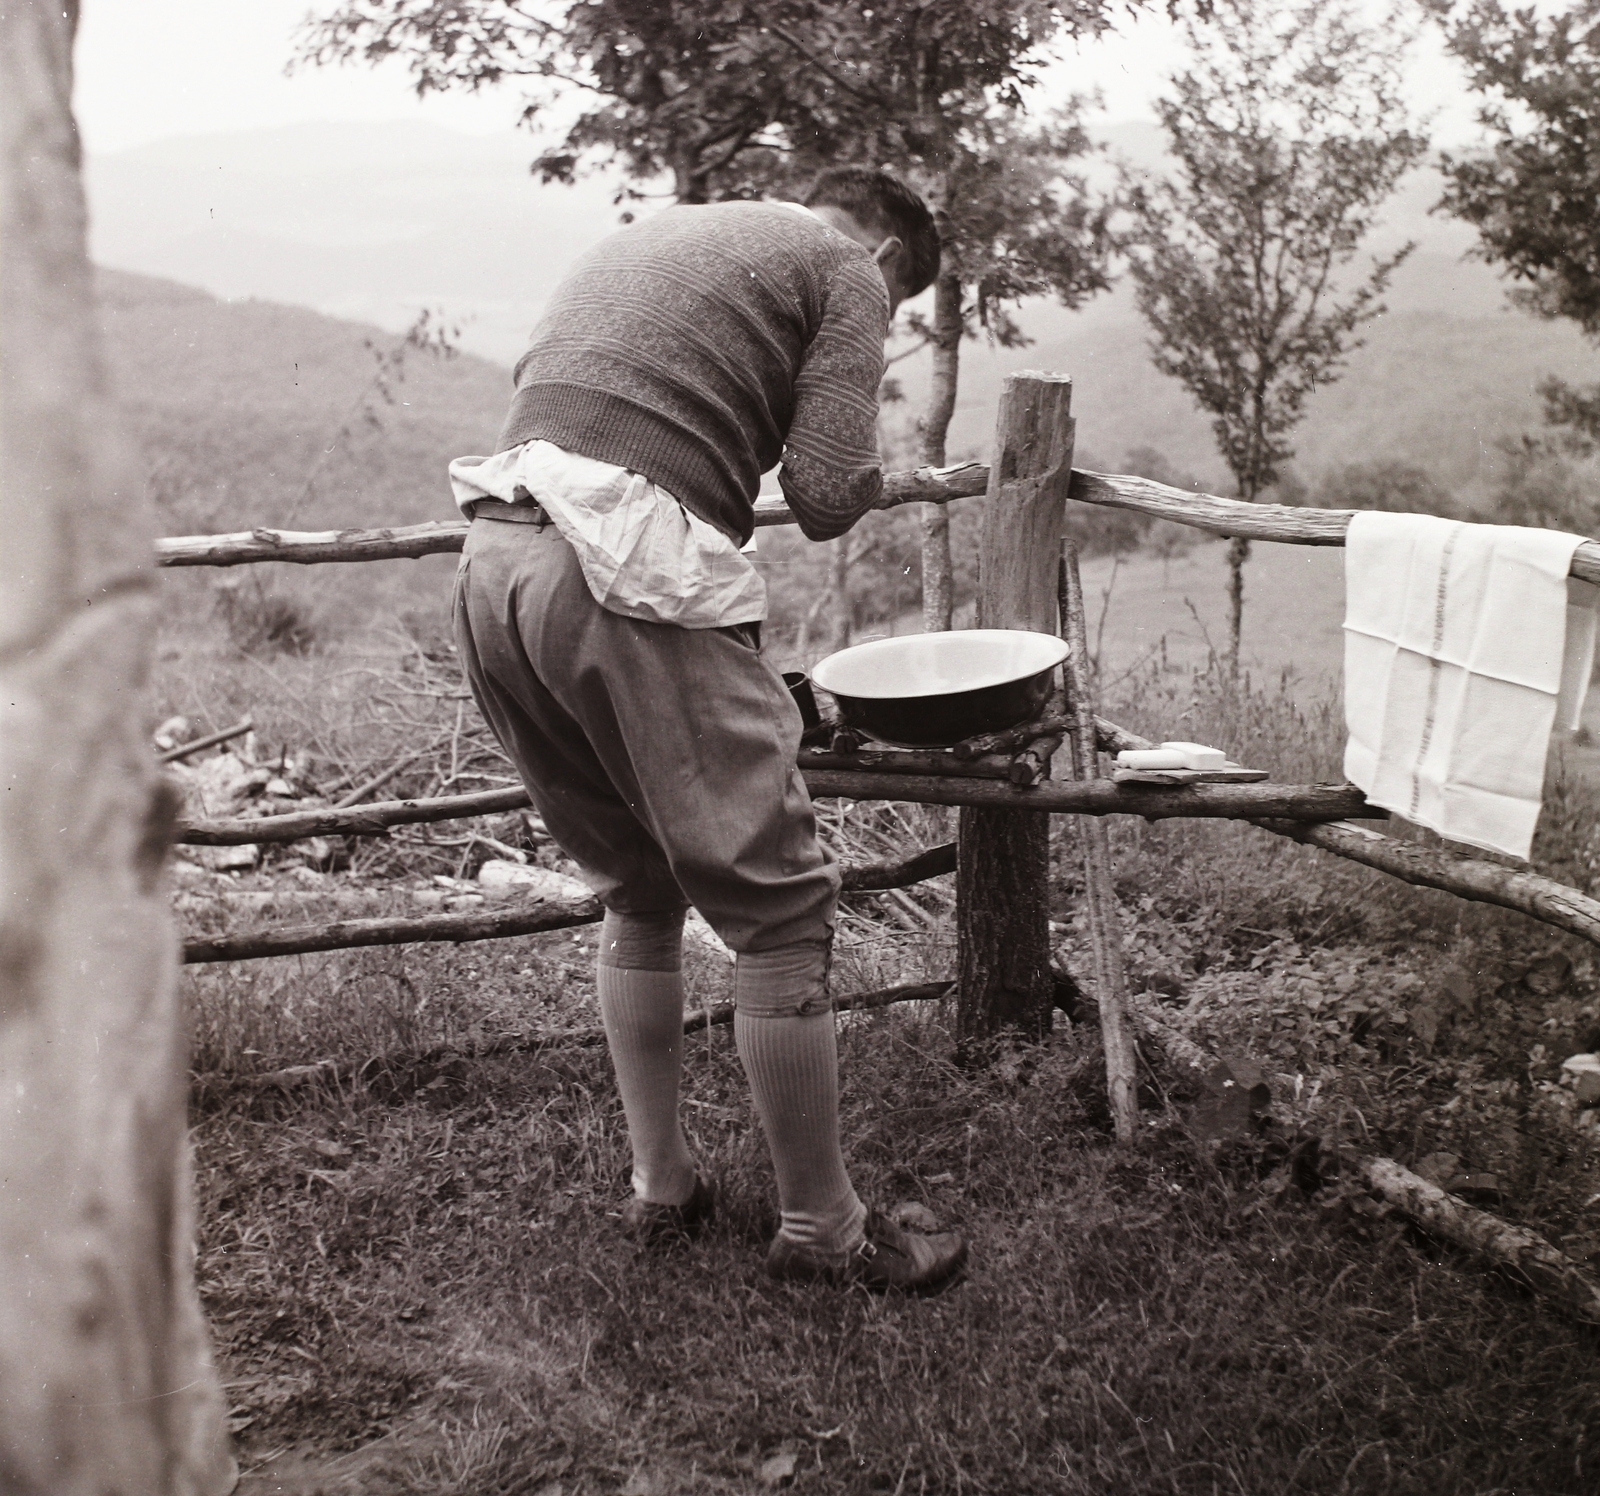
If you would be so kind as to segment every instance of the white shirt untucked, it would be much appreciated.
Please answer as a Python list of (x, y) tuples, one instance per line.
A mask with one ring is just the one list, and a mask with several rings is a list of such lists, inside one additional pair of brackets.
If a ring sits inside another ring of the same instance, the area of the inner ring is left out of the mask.
[(1419, 515), (1365, 512), (1356, 514), (1346, 536), (1345, 701), (1348, 732), (1344, 773), (1374, 803), (1457, 841), (1526, 859), (1541, 806), (1549, 736), (1554, 725), (1575, 726), (1593, 663), (1596, 588), (1567, 577), (1579, 536), (1522, 527), (1468, 524)]
[(567, 451), (545, 440), (533, 440), (491, 457), (465, 456), (450, 463), (449, 474), (456, 503), (470, 517), (478, 500), (512, 503), (520, 486), (538, 502), (573, 548), (592, 596), (602, 607), (625, 616), (692, 629), (713, 628), (763, 620), (766, 614), (766, 584), (746, 555), (720, 530), (688, 511), (671, 493), (638, 473)]

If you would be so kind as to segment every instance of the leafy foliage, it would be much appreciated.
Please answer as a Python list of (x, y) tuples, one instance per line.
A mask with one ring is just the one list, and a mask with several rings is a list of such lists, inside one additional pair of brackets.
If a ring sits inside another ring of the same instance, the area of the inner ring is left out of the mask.
[[(619, 166), (632, 183), (670, 173), (677, 202), (756, 196), (794, 173), (793, 157), (829, 161), (862, 144), (863, 120), (876, 120), (869, 136), (878, 160), (910, 163), (941, 154), (945, 137), (981, 103), (1014, 104), (1045, 59), (1044, 45), (1057, 33), (1094, 33), (1107, 25), (1105, 0), (935, 0), (867, 9), (829, 0), (577, 0), (559, 9), (530, 0), (343, 0), (331, 13), (308, 20), (302, 35), (300, 61), (316, 65), (400, 59), (410, 70), (419, 94), (521, 81), (526, 89), (523, 122), (541, 124), (558, 100), (576, 92), (591, 102), (533, 167), (547, 180), (570, 180), (587, 157)], [(960, 58), (960, 69), (929, 67), (934, 57)]]
[[(1412, 464), (1396, 460), (1377, 460), (1345, 464), (1326, 473), (1318, 487), (1315, 502), (1318, 507), (1430, 514), (1445, 517), (1460, 517), (1460, 508), (1450, 495), (1438, 486), (1427, 472)], [(1286, 501), (1280, 492), (1279, 502)]]
[[(1448, 189), (1439, 206), (1472, 224), (1479, 232), (1478, 256), (1505, 269), (1514, 282), (1511, 300), (1541, 316), (1573, 320), (1590, 338), (1600, 338), (1600, 2), (1580, 0), (1564, 13), (1543, 19), (1532, 9), (1509, 13), (1495, 0), (1476, 0), (1448, 30), (1448, 47), (1466, 64), (1472, 87), (1486, 97), (1477, 118), (1493, 139), (1488, 150), (1441, 158)], [(1532, 470), (1561, 471), (1560, 450), (1591, 457), (1600, 443), (1600, 385), (1582, 389), (1552, 377), (1540, 386), (1547, 424), (1563, 432), (1553, 447), (1530, 440), (1525, 451), (1513, 459), (1511, 477), (1501, 496), (1503, 507), (1527, 489)], [(1530, 515), (1552, 511), (1536, 497)]]
[(1498, 444), (1504, 463), (1504, 477), (1493, 499), (1494, 516), (1501, 522), (1559, 529), (1578, 534), (1591, 534), (1600, 529), (1600, 502), (1597, 498), (1596, 464), (1573, 457), (1562, 440), (1524, 434), (1520, 439), (1506, 439)]
[(1448, 187), (1441, 206), (1478, 228), (1480, 256), (1505, 268), (1517, 284), (1512, 298), (1542, 316), (1572, 318), (1591, 336), (1600, 336), (1600, 0), (1578, 0), (1564, 13), (1543, 19), (1531, 8), (1509, 13), (1495, 0), (1475, 0), (1448, 31), (1448, 47), (1467, 66), (1471, 87), (1487, 97), (1477, 117), (1494, 138), (1488, 151), (1441, 157)]

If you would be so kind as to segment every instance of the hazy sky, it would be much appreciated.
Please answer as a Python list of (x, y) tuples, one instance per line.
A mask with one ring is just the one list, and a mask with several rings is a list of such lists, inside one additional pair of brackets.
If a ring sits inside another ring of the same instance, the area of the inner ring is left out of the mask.
[[(75, 106), (88, 150), (102, 154), (170, 137), (323, 120), (421, 119), (472, 132), (502, 130), (514, 123), (518, 96), (513, 88), (480, 96), (415, 98), (403, 69), (342, 68), (283, 75), (295, 26), (310, 10), (329, 11), (329, 0), (314, 6), (306, 0), (85, 0), (78, 48)], [(1182, 57), (1171, 26), (1160, 13), (1125, 25), (1113, 39), (1086, 44), (1062, 68), (1063, 88), (1100, 88), (1108, 121), (1148, 117), (1164, 77)], [(1436, 111), (1435, 142), (1448, 145), (1471, 133), (1471, 111), (1458, 72), (1429, 31), (1410, 71), (1418, 111)]]

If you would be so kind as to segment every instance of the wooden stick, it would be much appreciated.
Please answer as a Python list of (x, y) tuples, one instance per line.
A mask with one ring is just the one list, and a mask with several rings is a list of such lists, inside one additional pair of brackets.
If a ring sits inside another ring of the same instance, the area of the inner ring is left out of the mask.
[[(1218, 535), (1297, 544), (1342, 546), (1349, 523), (1357, 511), (1291, 507), (1273, 504), (1258, 504), (1173, 488), (1140, 477), (1074, 471), (1070, 496), (1079, 501), (1131, 510), (1154, 517), (1174, 521)], [(1600, 583), (1600, 542), (1590, 539), (1578, 546), (1570, 567), (1570, 576)]]
[[(1089, 932), (1095, 967), (1095, 995), (1099, 1010), (1110, 1106), (1117, 1142), (1127, 1144), (1135, 1137), (1138, 1119), (1135, 1058), (1127, 1021), (1127, 987), (1107, 827), (1101, 818), (1080, 822)], [(1070, 705), (1077, 722), (1072, 751), (1074, 771), (1080, 782), (1098, 778), (1098, 756), (1083, 598), (1075, 544), (1068, 538), (1062, 542), (1059, 575), (1061, 628), (1070, 650), (1063, 669)]]
[(531, 804), (524, 788), (515, 786), (463, 795), (383, 802), (342, 810), (327, 808), (254, 818), (239, 817), (179, 823), (173, 840), (180, 844), (217, 846), (291, 842), (317, 836), (355, 835), (383, 836), (390, 826), (431, 822), (503, 813), (526, 808)]
[[(1557, 1302), (1585, 1322), (1600, 1324), (1600, 1289), (1580, 1266), (1540, 1236), (1470, 1205), (1386, 1157), (1368, 1157), (1355, 1160), (1355, 1170), (1364, 1183), (1406, 1219), (1428, 1233), (1481, 1256), (1531, 1290)], [(1133, 1012), (1141, 1028), (1157, 1042), (1174, 1068), (1198, 1078), (1218, 1064), (1215, 1056), (1168, 1026), (1137, 1001)]]
[(1061, 747), (1064, 735), (1059, 733), (1035, 738), (1011, 759), (1007, 776), (1010, 783), (1019, 787), (1033, 787), (1049, 776), (1053, 756)]
[(402, 757), (334, 802), (332, 809), (343, 810), (358, 804), (368, 795), (388, 783), (404, 770), (433, 750), (437, 744)]
[[(1073, 733), (1079, 729), (1074, 714), (1056, 712), (999, 732), (977, 735), (952, 745), (951, 754), (965, 762), (987, 755), (1011, 752), (1039, 737), (1059, 733)], [(1131, 748), (1152, 746), (1148, 741), (1097, 715), (1093, 717), (1098, 745), (1103, 752), (1114, 753)]]
[(1125, 750), (1147, 749), (1153, 746), (1151, 741), (1127, 730), (1097, 715), (1095, 721), (1097, 742), (1100, 750), (1113, 755)]
[[(1072, 471), (1070, 496), (1078, 501), (1128, 509), (1222, 535), (1287, 543), (1340, 546), (1354, 511), (1310, 509), (1248, 503), (1174, 488), (1134, 476)], [(468, 526), (464, 520), (383, 529), (294, 532), (263, 528), (225, 535), (172, 537), (156, 541), (156, 562), (162, 566), (223, 566), (265, 561), (308, 563), (410, 558), (461, 550)], [(950, 468), (885, 474), (878, 508), (886, 509), (912, 502), (940, 503), (986, 493), (989, 474), (986, 464), (969, 463)], [(1571, 567), (1572, 576), (1600, 584), (1600, 543), (1588, 539), (1577, 548)], [(795, 522), (792, 511), (779, 499), (766, 499), (755, 504), (755, 523), (758, 528)]]
[(1386, 1157), (1364, 1158), (1358, 1166), (1362, 1180), (1400, 1214), (1429, 1233), (1481, 1255), (1532, 1290), (1563, 1305), (1585, 1323), (1600, 1324), (1600, 1289), (1574, 1261), (1535, 1233), (1473, 1207)]
[(803, 747), (796, 757), (802, 770), (832, 768), (892, 774), (914, 774), (993, 779), (1008, 779), (1011, 760), (1009, 756), (993, 754), (978, 758), (962, 760), (947, 752), (936, 750), (863, 749), (851, 752), (840, 752), (829, 749)]
[(1512, 909), (1600, 944), (1600, 902), (1573, 888), (1533, 872), (1514, 869), (1444, 849), (1425, 848), (1400, 841), (1364, 827), (1335, 823), (1313, 826), (1273, 819), (1254, 821), (1263, 829), (1375, 868), (1409, 883), (1436, 888), (1472, 900)]
[[(574, 901), (544, 902), (491, 911), (411, 917), (380, 917), (305, 925), (271, 927), (229, 936), (190, 939), (184, 945), (184, 963), (198, 964), (372, 946), (430, 942), (460, 942), (512, 937), (600, 921), (604, 912), (596, 899)], [(842, 869), (842, 887), (847, 891), (887, 890), (909, 886), (956, 870), (956, 847), (953, 843), (936, 846), (901, 861), (847, 866)]]
[(975, 735), (954, 744), (951, 750), (953, 756), (963, 761), (974, 761), (985, 756), (1015, 752), (1037, 738), (1051, 733), (1076, 731), (1076, 719), (1068, 714), (1051, 712), (1039, 718), (1005, 730)]
[(847, 891), (870, 891), (904, 888), (957, 870), (957, 845), (952, 842), (933, 847), (900, 862), (850, 865), (842, 867), (842, 890)]
[(412, 917), (378, 917), (263, 929), (235, 935), (185, 940), (183, 948), (183, 963), (200, 964), (344, 949), (421, 942), (455, 943), (520, 936), (599, 922), (605, 913), (597, 898), (581, 900), (540, 902), (505, 910)]
[(1263, 817), (1310, 821), (1386, 818), (1386, 813), (1368, 804), (1352, 785), (1198, 784), (1181, 788), (1123, 787), (1104, 779), (1081, 782), (1050, 781), (1027, 790), (1003, 782), (955, 777), (896, 775), (820, 769), (807, 771), (804, 776), (812, 796), (1012, 809), (1083, 815), (1130, 814), (1153, 820), (1175, 818), (1257, 819)]
[(254, 728), (253, 717), (249, 715), (232, 726), (177, 746), (158, 755), (158, 762), (162, 764), (177, 762), (210, 747), (219, 745), (250, 732)]
[[(877, 1008), (907, 1001), (937, 1001), (949, 996), (955, 985), (953, 979), (929, 982), (903, 984), (871, 992), (834, 998), (833, 1011), (838, 1012)], [(733, 1023), (735, 1009), (731, 1002), (691, 1014), (685, 1019), (684, 1030), (686, 1034), (707, 1029), (714, 1026)]]
[[(1024, 790), (1001, 781), (1006, 770), (973, 778), (964, 768), (962, 774), (915, 774), (874, 770), (806, 768), (805, 779), (814, 796), (919, 803), (990, 806), (1087, 815), (1134, 814), (1151, 820), (1178, 817), (1238, 819), (1281, 818), (1310, 821), (1385, 817), (1349, 785), (1198, 785), (1180, 789), (1125, 789), (1105, 780), (1071, 784), (1052, 782)], [(499, 814), (527, 808), (530, 803), (524, 789), (516, 786), (464, 795), (381, 802), (340, 811), (327, 808), (254, 818), (239, 817), (179, 823), (173, 840), (180, 844), (217, 846), (291, 842), (317, 836), (383, 836), (390, 827)], [(1124, 731), (1096, 719), (1103, 747), (1107, 730)], [(1126, 734), (1132, 745), (1145, 740)]]
[[(246, 532), (165, 538), (156, 542), (156, 560), (161, 567), (224, 566), (270, 561), (304, 564), (418, 558), (426, 555), (459, 552), (464, 544), (469, 522), (463, 519), (399, 527), (299, 532), (260, 527)], [(926, 468), (884, 475), (882, 492), (875, 508), (888, 509), (914, 502), (940, 503), (984, 494), (989, 480), (986, 464), (969, 462), (942, 469)], [(756, 502), (754, 520), (757, 528), (794, 523), (796, 517), (780, 498)]]

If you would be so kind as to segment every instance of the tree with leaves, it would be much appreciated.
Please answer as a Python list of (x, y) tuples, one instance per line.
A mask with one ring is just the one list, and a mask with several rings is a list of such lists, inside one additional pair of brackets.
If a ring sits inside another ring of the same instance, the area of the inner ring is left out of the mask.
[[(1564, 13), (1543, 17), (1531, 9), (1508, 13), (1496, 0), (1477, 0), (1457, 14), (1445, 3), (1435, 4), (1446, 24), (1448, 48), (1467, 66), (1470, 85), (1486, 99), (1477, 116), (1492, 141), (1486, 150), (1444, 155), (1441, 163), (1447, 186), (1441, 206), (1478, 229), (1478, 256), (1504, 269), (1513, 281), (1511, 300), (1541, 317), (1570, 319), (1592, 340), (1600, 341), (1600, 0), (1580, 0)], [(1553, 441), (1529, 437), (1509, 448), (1503, 504), (1526, 504), (1526, 522), (1540, 522), (1535, 516), (1573, 515), (1565, 500), (1552, 506), (1551, 486), (1570, 485), (1565, 458), (1600, 454), (1600, 384), (1582, 388), (1553, 377), (1540, 384), (1546, 423), (1559, 433)]]
[[(931, 318), (912, 318), (912, 331), (923, 337), (932, 351), (930, 393), (921, 424), (920, 462), (937, 467), (945, 462), (948, 430), (956, 406), (961, 343), (984, 333), (1003, 348), (1023, 347), (1029, 342), (1010, 310), (1026, 297), (1053, 293), (1064, 306), (1075, 307), (1109, 285), (1108, 204), (1091, 202), (1081, 177), (1068, 169), (1069, 162), (1088, 151), (1087, 138), (1074, 117), (1063, 113), (1044, 127), (1024, 128), (1009, 119), (987, 120), (952, 151), (947, 165), (931, 188), (944, 245)], [(930, 630), (952, 627), (953, 601), (948, 511), (930, 504), (922, 513), (923, 624)]]
[(532, 163), (545, 181), (571, 181), (586, 159), (620, 169), (625, 184), (618, 197), (638, 195), (637, 184), (669, 176), (675, 201), (688, 204), (758, 195), (782, 166), (793, 134), (821, 142), (828, 138), (827, 95), (811, 68), (797, 69), (795, 50), (763, 25), (766, 0), (573, 0), (563, 8), (537, 0), (342, 0), (330, 14), (308, 17), (301, 34), (299, 61), (312, 65), (400, 61), (410, 70), (418, 95), (516, 85), (523, 89), (520, 123), (541, 130), (558, 105), (577, 96), (587, 101), (555, 144)]
[[(1428, 145), (1408, 114), (1401, 72), (1404, 33), (1396, 18), (1368, 30), (1348, 6), (1314, 0), (1215, 0), (1207, 24), (1185, 23), (1192, 61), (1157, 107), (1173, 163), (1169, 175), (1152, 181), (1127, 174), (1130, 267), (1157, 368), (1181, 381), (1205, 412), (1240, 497), (1254, 502), (1294, 453), (1290, 437), (1315, 389), (1338, 378), (1348, 354), (1364, 342), (1357, 329), (1384, 310), (1380, 295), (1412, 244), (1354, 270), (1351, 265), (1383, 202)], [(1247, 540), (1230, 543), (1230, 656), (1238, 666)]]
[[(1096, 36), (1111, 27), (1112, 0), (1041, 3), (1037, 0), (884, 0), (869, 8), (820, 0), (804, 8), (804, 26), (776, 28), (835, 85), (830, 150), (852, 160), (886, 165), (913, 180), (935, 209), (944, 249), (931, 317), (912, 317), (911, 329), (932, 352), (930, 396), (921, 423), (920, 461), (935, 466), (945, 463), (947, 437), (957, 398), (961, 343), (984, 332), (1005, 347), (1025, 346), (1027, 340), (1007, 309), (1028, 296), (1052, 293), (1071, 308), (1109, 285), (1107, 208), (1089, 201), (1083, 180), (1069, 168), (1090, 146), (1077, 118), (1079, 100), (1069, 98), (1043, 125), (1026, 120), (1025, 106), (1058, 37)], [(950, 629), (954, 603), (948, 512), (928, 504), (921, 512), (924, 627)], [(821, 164), (813, 143), (801, 141), (798, 156), (806, 165)]]

